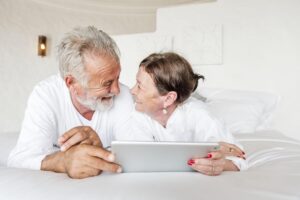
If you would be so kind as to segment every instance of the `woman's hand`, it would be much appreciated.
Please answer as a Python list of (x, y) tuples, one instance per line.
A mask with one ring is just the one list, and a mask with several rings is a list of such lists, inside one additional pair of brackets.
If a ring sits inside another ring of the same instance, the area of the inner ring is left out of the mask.
[(201, 158), (191, 159), (188, 161), (188, 165), (189, 165), (195, 170), (204, 174), (212, 176), (220, 175), (224, 170), (224, 169), (226, 162), (221, 152), (212, 152), (208, 154), (206, 158)]
[(215, 151), (208, 154), (206, 158), (197, 158), (191, 159), (188, 161), (188, 165), (189, 165), (195, 170), (204, 174), (212, 176), (220, 175), (223, 171), (237, 171), (239, 170), (234, 164), (232, 161), (225, 159), (226, 156), (234, 156), (239, 157), (245, 159), (245, 154), (240, 148), (233, 144), (231, 144), (224, 142), (220, 142), (219, 144), (219, 148)]
[(65, 151), (72, 147), (73, 146), (79, 144), (88, 144), (90, 145), (102, 147), (102, 144), (100, 139), (98, 135), (91, 127), (87, 126), (78, 126), (68, 131), (58, 138), (58, 143), (61, 147), (61, 151)]
[(236, 145), (224, 142), (219, 142), (219, 151), (221, 151), (221, 153), (225, 156), (234, 156), (239, 157), (245, 159), (245, 153), (237, 146)]
[(239, 171), (239, 169), (234, 165), (232, 161), (228, 160), (225, 159), (223, 155), (220, 151), (215, 151), (217, 152), (212, 152), (208, 154), (206, 158), (201, 158), (191, 159), (188, 161), (188, 165), (189, 165), (195, 170), (206, 175), (212, 176), (216, 176), (221, 174), (224, 171)]

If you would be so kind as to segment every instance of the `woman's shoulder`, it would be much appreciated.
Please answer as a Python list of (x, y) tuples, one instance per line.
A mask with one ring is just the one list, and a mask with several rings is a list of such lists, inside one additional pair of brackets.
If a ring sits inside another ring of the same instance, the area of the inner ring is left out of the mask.
[(196, 110), (202, 112), (200, 111), (207, 112), (208, 112), (208, 108), (206, 104), (204, 102), (193, 97), (189, 97), (188, 99), (181, 104), (180, 104), (179, 108), (180, 108), (186, 111), (191, 112), (195, 111)]
[(143, 125), (147, 124), (151, 124), (153, 120), (151, 117), (144, 113), (138, 111), (134, 109), (133, 110), (130, 114), (130, 116), (131, 120), (137, 124), (141, 124), (139, 125), (143, 124)]
[(178, 107), (181, 113), (181, 115), (184, 115), (186, 119), (190, 119), (193, 120), (198, 119), (205, 120), (214, 120), (215, 118), (213, 114), (210, 111), (206, 103), (193, 97), (191, 97), (188, 99), (182, 104)]

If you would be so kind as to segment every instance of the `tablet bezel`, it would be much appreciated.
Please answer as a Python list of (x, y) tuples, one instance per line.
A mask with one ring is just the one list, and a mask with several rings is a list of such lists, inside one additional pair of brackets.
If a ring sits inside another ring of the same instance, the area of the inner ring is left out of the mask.
[[(111, 149), (112, 153), (116, 155), (116, 163), (121, 164), (123, 172), (179, 172), (194, 171), (191, 167), (187, 165), (188, 159), (206, 157), (208, 153), (217, 150), (218, 142), (173, 142), (167, 141), (161, 142), (127, 141), (113, 141), (111, 145)], [(178, 155), (174, 155), (175, 152)]]

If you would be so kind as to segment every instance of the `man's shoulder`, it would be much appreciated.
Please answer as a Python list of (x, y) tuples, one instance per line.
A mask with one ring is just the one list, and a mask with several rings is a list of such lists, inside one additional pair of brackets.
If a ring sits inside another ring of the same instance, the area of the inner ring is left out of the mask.
[(133, 104), (133, 99), (128, 86), (124, 85), (125, 84), (120, 83), (120, 92), (115, 98), (116, 101), (119, 102), (132, 102)]
[(55, 75), (53, 75), (43, 80), (36, 84), (35, 89), (38, 88), (38, 89), (41, 88), (45, 89), (46, 88), (62, 88), (62, 87), (64, 84), (64, 82), (62, 78), (57, 74)]
[[(129, 112), (132, 111), (134, 104), (132, 96), (128, 87), (125, 85), (121, 83), (120, 84), (120, 93), (114, 97), (114, 104), (112, 109), (110, 110), (114, 112), (115, 110), (117, 113), (124, 112)], [(126, 114), (127, 113), (122, 113), (122, 114)]]
[(58, 75), (53, 75), (43, 80), (36, 84), (33, 90), (33, 93), (37, 93), (47, 95), (55, 95), (59, 94), (60, 95), (65, 89), (65, 84), (62, 78), (57, 74)]
[(62, 78), (58, 75), (53, 75), (41, 81), (37, 84), (35, 86), (33, 89), (29, 98), (29, 101), (34, 101), (32, 102), (40, 101), (44, 101), (45, 104), (47, 102), (51, 104), (61, 101), (59, 100), (65, 98), (66, 91), (66, 87), (64, 82)]

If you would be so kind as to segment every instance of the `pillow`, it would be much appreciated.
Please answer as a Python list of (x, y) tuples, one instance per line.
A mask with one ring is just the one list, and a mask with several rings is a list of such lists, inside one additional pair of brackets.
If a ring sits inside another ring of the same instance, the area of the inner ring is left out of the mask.
[(234, 134), (254, 132), (260, 130), (265, 130), (270, 128), (270, 122), (273, 114), (279, 102), (280, 98), (278, 95), (263, 92), (245, 91), (236, 90), (218, 89), (204, 88), (200, 88), (195, 92), (199, 95), (194, 95), (197, 99), (197, 96), (201, 96), (202, 101), (206, 98), (205, 102), (212, 113), (214, 115), (220, 120), (224, 122), (227, 128)]

